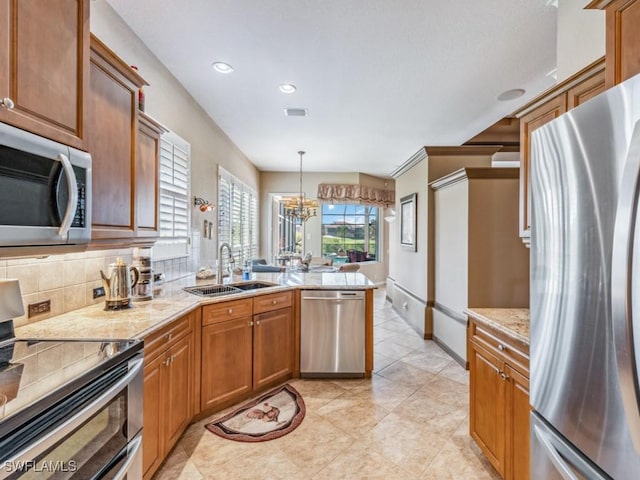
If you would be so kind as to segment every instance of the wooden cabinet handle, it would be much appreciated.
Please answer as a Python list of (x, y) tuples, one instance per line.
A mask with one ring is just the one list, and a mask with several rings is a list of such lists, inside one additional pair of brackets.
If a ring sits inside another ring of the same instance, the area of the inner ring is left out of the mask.
[(15, 106), (14, 102), (10, 99), (10, 98), (6, 97), (2, 99), (0, 99), (0, 107), (2, 107), (10, 110), (14, 108)]

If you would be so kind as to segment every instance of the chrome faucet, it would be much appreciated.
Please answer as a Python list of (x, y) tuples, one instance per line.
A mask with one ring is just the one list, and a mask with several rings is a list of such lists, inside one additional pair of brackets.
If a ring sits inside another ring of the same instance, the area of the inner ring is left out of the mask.
[(235, 260), (232, 254), (232, 250), (228, 243), (224, 242), (219, 245), (218, 259), (218, 263), (216, 275), (216, 281), (219, 285), (223, 283), (222, 267), (222, 253), (224, 248), (226, 248), (228, 252), (228, 258), (230, 266), (230, 271), (233, 272), (233, 265), (235, 264)]

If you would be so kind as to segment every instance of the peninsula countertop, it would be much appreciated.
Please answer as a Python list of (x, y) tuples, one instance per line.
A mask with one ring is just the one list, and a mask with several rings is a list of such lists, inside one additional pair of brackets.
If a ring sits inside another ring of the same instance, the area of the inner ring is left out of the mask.
[(529, 309), (521, 308), (467, 308), (465, 313), (477, 320), (511, 337), (518, 342), (528, 346), (529, 342), (530, 320)]
[[(359, 272), (306, 273), (289, 272), (285, 273), (252, 273), (250, 281), (272, 282), (275, 286), (215, 297), (202, 297), (183, 291), (183, 287), (212, 284), (214, 280), (197, 280), (192, 276), (165, 283), (154, 291), (154, 298), (148, 301), (134, 302), (132, 308), (113, 311), (104, 311), (104, 302), (69, 312), (37, 322), (16, 328), (16, 337), (24, 339), (99, 339), (103, 340), (141, 338), (161, 328), (174, 320), (203, 305), (256, 296), (292, 289), (364, 290), (376, 288), (375, 284)], [(241, 279), (233, 282), (241, 284)]]

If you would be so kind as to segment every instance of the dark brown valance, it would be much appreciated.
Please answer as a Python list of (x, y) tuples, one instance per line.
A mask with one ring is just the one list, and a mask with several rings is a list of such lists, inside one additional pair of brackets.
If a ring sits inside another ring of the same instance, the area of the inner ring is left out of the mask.
[(321, 203), (357, 204), (381, 207), (388, 207), (395, 204), (395, 191), (378, 188), (357, 184), (318, 184), (317, 200)]

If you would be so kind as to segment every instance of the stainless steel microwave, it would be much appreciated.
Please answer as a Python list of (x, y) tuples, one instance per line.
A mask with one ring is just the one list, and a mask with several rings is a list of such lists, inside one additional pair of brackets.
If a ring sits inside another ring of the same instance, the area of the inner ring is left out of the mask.
[(49, 253), (48, 246), (73, 245), (79, 246), (65, 250), (82, 249), (91, 239), (91, 156), (87, 153), (0, 122), (0, 256), (9, 249), (28, 247), (42, 253)]

